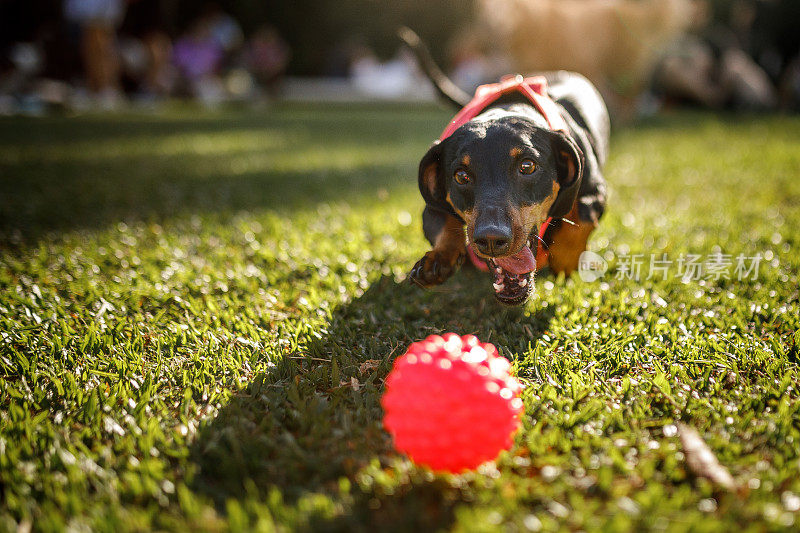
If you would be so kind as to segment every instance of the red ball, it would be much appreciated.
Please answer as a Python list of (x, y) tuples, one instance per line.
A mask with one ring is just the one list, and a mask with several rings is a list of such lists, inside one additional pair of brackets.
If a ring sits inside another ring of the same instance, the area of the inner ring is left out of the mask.
[(411, 345), (405, 354), (397, 359), (386, 381), (385, 391), (381, 402), (385, 412), (384, 427), (392, 435), (395, 447), (414, 461), (439, 471), (459, 472), (477, 467), (487, 461), (495, 459), (502, 450), (510, 448), (519, 425), (523, 404), (519, 396), (521, 389), (519, 382), (509, 374), (510, 363), (498, 354), (493, 344), (481, 343), (474, 335), (458, 336), (452, 332), (441, 336), (434, 335)]

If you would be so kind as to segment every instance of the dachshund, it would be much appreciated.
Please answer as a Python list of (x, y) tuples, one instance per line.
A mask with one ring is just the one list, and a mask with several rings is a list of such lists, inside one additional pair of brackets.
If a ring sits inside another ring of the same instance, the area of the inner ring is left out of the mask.
[(582, 75), (565, 71), (545, 73), (531, 78), (512, 76), (499, 83), (479, 87), (471, 100), (441, 72), (416, 34), (404, 27), (399, 34), (416, 55), (421, 66), (443, 98), (462, 109), (421, 159), (418, 176), (419, 189), (426, 204), (423, 213), (423, 232), (432, 247), (412, 268), (409, 278), (424, 288), (444, 283), (468, 257), (475, 266), (492, 273), (495, 298), (508, 306), (522, 305), (532, 293), (535, 270), (548, 266), (555, 274), (575, 271), (592, 231), (597, 227), (606, 205), (606, 186), (601, 172), (608, 154), (610, 123), (608, 111), (597, 89)]

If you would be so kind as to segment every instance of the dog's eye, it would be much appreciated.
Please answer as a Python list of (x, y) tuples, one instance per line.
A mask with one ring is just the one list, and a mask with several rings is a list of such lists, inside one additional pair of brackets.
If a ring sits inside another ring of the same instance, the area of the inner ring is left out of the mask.
[(454, 175), (454, 179), (458, 184), (463, 185), (470, 183), (471, 179), (468, 173), (462, 169), (458, 169)]
[(521, 161), (519, 165), (519, 172), (523, 174), (532, 174), (536, 169), (536, 163), (529, 159), (524, 159), (526, 160)]

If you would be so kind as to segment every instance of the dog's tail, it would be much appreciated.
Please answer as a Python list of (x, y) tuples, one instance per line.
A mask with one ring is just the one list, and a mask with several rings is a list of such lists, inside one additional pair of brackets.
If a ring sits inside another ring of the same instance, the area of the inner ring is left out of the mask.
[(420, 38), (414, 31), (407, 27), (401, 27), (397, 32), (399, 37), (411, 50), (417, 59), (419, 66), (431, 81), (441, 97), (459, 109), (465, 106), (471, 99), (469, 95), (458, 87), (455, 83), (446, 76), (432, 58), (430, 52)]

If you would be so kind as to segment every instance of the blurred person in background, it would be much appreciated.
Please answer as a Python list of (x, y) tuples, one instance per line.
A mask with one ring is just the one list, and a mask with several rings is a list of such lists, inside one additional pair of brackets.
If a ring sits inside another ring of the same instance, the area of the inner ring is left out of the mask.
[(204, 104), (213, 105), (221, 102), (224, 98), (224, 87), (219, 77), (220, 71), (224, 57), (224, 52), (217, 39), (213, 36), (208, 19), (200, 18), (191, 25), (188, 31), (175, 42), (173, 53), (173, 62), (180, 76), (178, 91), (197, 98)]
[(120, 65), (117, 47), (116, 31), (125, 16), (126, 4), (124, 0), (64, 0), (64, 15), (67, 21), (74, 23), (80, 28), (81, 36), (80, 50), (85, 72), (87, 87), (90, 93), (90, 98), (103, 109), (115, 109), (124, 102), (120, 82)]
[(738, 0), (738, 2), (755, 3), (755, 11), (751, 27), (751, 34), (748, 52), (764, 69), (778, 88), (781, 107), (787, 110), (800, 111), (800, 0)]
[(129, 5), (125, 19), (120, 31), (120, 53), (123, 69), (123, 84), (127, 92), (134, 92), (139, 100), (150, 101), (170, 95), (174, 89), (176, 74), (172, 62), (172, 41), (166, 29), (167, 27), (162, 0), (129, 0)]
[(449, 56), (451, 68), (449, 75), (454, 82), (468, 94), (472, 94), (479, 85), (494, 82), (512, 70), (507, 57), (501, 54), (488, 54), (482, 47), (480, 41), (473, 32), (467, 31), (454, 36), (449, 47)]
[(292, 54), (288, 46), (274, 27), (266, 25), (259, 28), (251, 37), (246, 44), (243, 55), (245, 68), (253, 75), (258, 85), (262, 88), (271, 96), (275, 96)]
[(688, 36), (666, 53), (656, 68), (653, 77), (653, 91), (663, 105), (682, 104), (695, 105), (718, 110), (725, 109), (739, 111), (769, 111), (777, 107), (777, 93), (766, 72), (742, 50), (736, 47), (720, 46), (695, 36)]
[(240, 25), (232, 16), (223, 11), (216, 2), (209, 2), (204, 5), (203, 12), (200, 17), (207, 25), (211, 36), (216, 42), (223, 55), (222, 64), (222, 68), (230, 68), (238, 55), (244, 42), (244, 35)]
[[(173, 53), (173, 62), (180, 76), (179, 89), (198, 99), (204, 104), (210, 106), (216, 105), (233, 96), (245, 96), (251, 91), (246, 87), (247, 81), (241, 79), (235, 66), (243, 43), (243, 32), (234, 18), (222, 11), (216, 3), (210, 2), (204, 5), (200, 14), (190, 26), (188, 31), (175, 42)], [(226, 79), (229, 73), (234, 73), (233, 81)], [(231, 92), (229, 85), (236, 89)]]
[(694, 34), (687, 36), (665, 54), (654, 75), (654, 90), (667, 103), (687, 103), (711, 108), (741, 111), (771, 111), (780, 107), (788, 110), (797, 109), (800, 102), (800, 79), (793, 60), (800, 52), (800, 32), (796, 31), (800, 18), (800, 3), (795, 0), (736, 0), (731, 2), (707, 2), (711, 23)]
[(40, 114), (50, 110), (63, 108), (68, 104), (72, 91), (71, 82), (82, 78), (82, 64), (78, 49), (78, 36), (69, 32), (62, 16), (62, 0), (41, 0), (34, 2), (15, 0), (0, 1), (0, 114)]
[(354, 88), (363, 95), (370, 98), (389, 99), (428, 96), (431, 92), (430, 82), (419, 71), (416, 60), (410, 51), (405, 48), (400, 48), (393, 58), (382, 63), (371, 48), (365, 46), (355, 51), (350, 66), (349, 77)]

